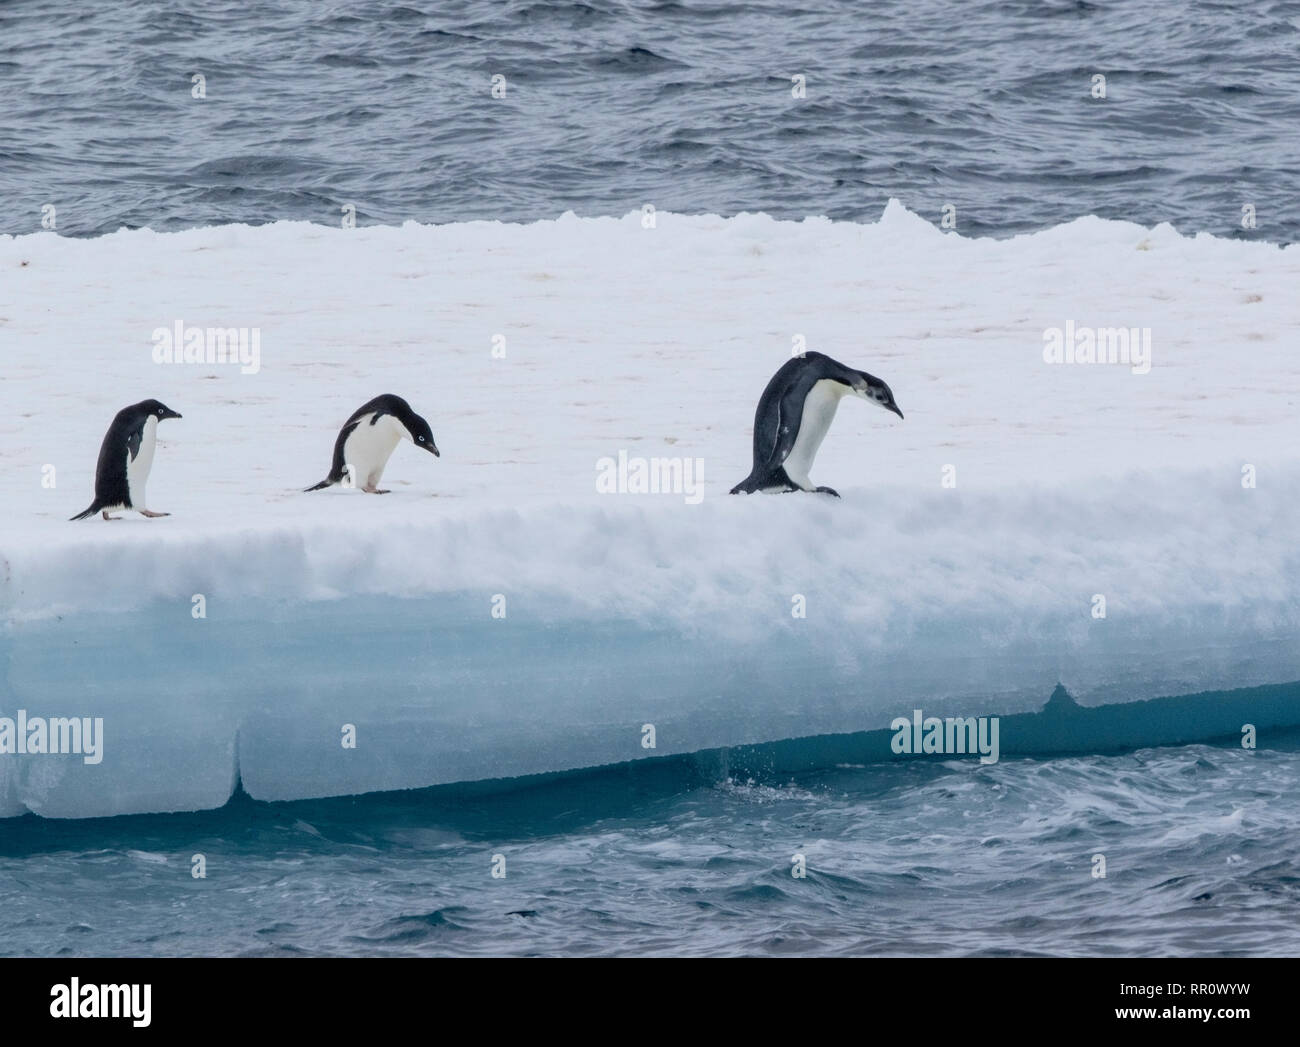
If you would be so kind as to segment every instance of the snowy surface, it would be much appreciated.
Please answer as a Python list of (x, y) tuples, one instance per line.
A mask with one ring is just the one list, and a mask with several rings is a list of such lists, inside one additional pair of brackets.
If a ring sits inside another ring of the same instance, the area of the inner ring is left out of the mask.
[[(1084, 705), (1300, 680), (1300, 565), (1294, 512), (1300, 490), (1300, 253), (1090, 218), (1001, 242), (945, 235), (893, 202), (878, 223), (776, 222), (764, 216), (591, 219), (335, 230), (297, 222), (69, 240), (50, 234), (0, 238), (0, 716), (103, 716), (105, 758), (0, 755), (0, 814), (92, 815), (219, 806), (239, 774), (252, 796), (279, 799), (512, 776), (836, 731), (875, 730), (910, 710), (1011, 713), (1037, 708), (1061, 680)], [(726, 495), (748, 472), (754, 404), (796, 339), (888, 381), (907, 419), (845, 399), (811, 475), (845, 497)], [(185, 416), (162, 424), (148, 499), (167, 519), (66, 522), (89, 503), (99, 440), (119, 407), (154, 396)], [(362, 402), (385, 391), (405, 396), (431, 423), (442, 458), (399, 444), (378, 497), (343, 489), (301, 493), (326, 473), (337, 427)], [(1043, 362), (1044, 329), (1066, 325), (1151, 328), (1152, 368)], [(260, 329), (260, 366), (153, 363), (152, 332), (176, 324)], [(619, 455), (702, 459), (705, 497), (596, 493), (597, 461)], [(357, 749), (339, 746), (341, 724), (357, 725)], [(644, 723), (656, 724), (657, 749), (640, 747)], [(1092, 618), (1093, 594), (1106, 596), (1107, 618)], [(205, 595), (207, 618), (191, 617), (193, 595)], [(791, 617), (794, 595), (806, 597), (807, 618)]]

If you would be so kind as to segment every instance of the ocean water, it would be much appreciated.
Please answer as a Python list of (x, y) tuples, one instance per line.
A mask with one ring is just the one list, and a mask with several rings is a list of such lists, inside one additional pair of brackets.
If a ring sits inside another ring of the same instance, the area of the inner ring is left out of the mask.
[[(988, 955), (1180, 956), (1295, 955), (1300, 947), (1300, 811), (1294, 802), (1300, 774), (1300, 735), (1276, 749), (1255, 751), (1202, 745), (1047, 760), (1005, 759), (995, 765), (939, 758), (863, 767), (838, 767), (784, 781), (735, 780), (723, 767), (673, 760), (604, 771), (507, 795), (476, 797), (439, 789), (287, 804), (261, 804), (242, 796), (215, 813), (60, 822), (27, 816), (0, 829), (0, 912), (5, 913), (4, 953), (14, 955)], [(206, 858), (206, 879), (191, 876), (196, 853)], [(805, 856), (806, 877), (792, 876), (795, 855)], [(1098, 854), (1105, 856), (1105, 878), (1094, 877)]]
[[(168, 230), (207, 224), (301, 219), (338, 225), (344, 204), (353, 204), (360, 223), (433, 222), (622, 214), (645, 206), (686, 213), (764, 211), (775, 216), (875, 220), (891, 195), (935, 223), (950, 204), (962, 234), (1002, 236), (1055, 225), (1085, 214), (1286, 243), (1296, 239), (1300, 185), (1300, 3), (1149, 0), (1139, 4), (1096, 0), (777, 0), (664, 2), (483, 0), (246, 3), (220, 0), (190, 8), (157, 0), (13, 0), (0, 6), (0, 233), (37, 230), (49, 204), (64, 235), (93, 235), (126, 226)], [(1245, 204), (1255, 207), (1257, 228), (1241, 227)], [(1106, 98), (1092, 97), (1095, 75), (1105, 76)], [(192, 98), (194, 75), (204, 76), (205, 98)], [(505, 97), (492, 97), (492, 77), (504, 77)], [(793, 98), (795, 76), (803, 76), (807, 97)]]

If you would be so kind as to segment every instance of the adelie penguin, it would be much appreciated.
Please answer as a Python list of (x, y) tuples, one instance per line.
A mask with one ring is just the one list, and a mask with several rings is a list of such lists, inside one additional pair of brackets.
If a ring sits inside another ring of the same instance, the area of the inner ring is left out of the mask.
[(97, 464), (93, 502), (86, 510), (70, 519), (81, 520), (100, 512), (105, 520), (119, 519), (108, 514), (120, 510), (135, 510), (147, 517), (154, 518), (170, 515), (149, 510), (146, 506), (145, 490), (155, 451), (157, 426), (162, 420), (183, 417), (157, 400), (149, 399), (125, 408), (117, 413), (102, 442)]
[(840, 400), (847, 395), (856, 395), (903, 417), (887, 384), (866, 372), (852, 369), (820, 353), (811, 351), (787, 361), (770, 380), (758, 403), (754, 424), (752, 472), (731, 493), (808, 491), (839, 496), (830, 487), (814, 487), (808, 477), (814, 458), (833, 420)]
[(389, 458), (401, 439), (408, 439), (416, 446), (440, 457), (429, 423), (414, 411), (403, 398), (390, 394), (385, 394), (375, 398), (356, 410), (340, 430), (335, 443), (331, 469), (326, 479), (304, 490), (317, 491), (348, 480), (349, 486), (355, 486), (368, 493), (383, 494), (389, 491), (379, 489), (378, 484)]

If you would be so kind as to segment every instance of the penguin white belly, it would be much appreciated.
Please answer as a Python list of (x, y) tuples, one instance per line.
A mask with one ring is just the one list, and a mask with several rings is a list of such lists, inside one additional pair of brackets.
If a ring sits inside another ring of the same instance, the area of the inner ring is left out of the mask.
[(391, 415), (383, 415), (372, 425), (374, 414), (363, 417), (344, 443), (344, 464), (352, 466), (355, 484), (362, 488), (373, 487), (378, 484), (388, 460), (405, 433), (404, 427)]
[(814, 486), (809, 478), (809, 473), (818, 450), (834, 418), (840, 399), (850, 390), (842, 383), (823, 378), (816, 382), (805, 397), (799, 429), (793, 446), (783, 465), (791, 481), (805, 490), (813, 490)]
[(137, 510), (147, 508), (146, 487), (154, 456), (156, 443), (157, 418), (151, 414), (144, 423), (141, 441), (134, 459), (127, 448), (127, 488), (131, 506)]

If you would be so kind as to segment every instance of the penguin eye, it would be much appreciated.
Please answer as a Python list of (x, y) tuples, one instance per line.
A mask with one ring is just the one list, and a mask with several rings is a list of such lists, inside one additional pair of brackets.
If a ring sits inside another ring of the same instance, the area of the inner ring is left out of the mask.
[(424, 437), (422, 435), (418, 437), (418, 439), (421, 443), (422, 442), (424, 441)]

